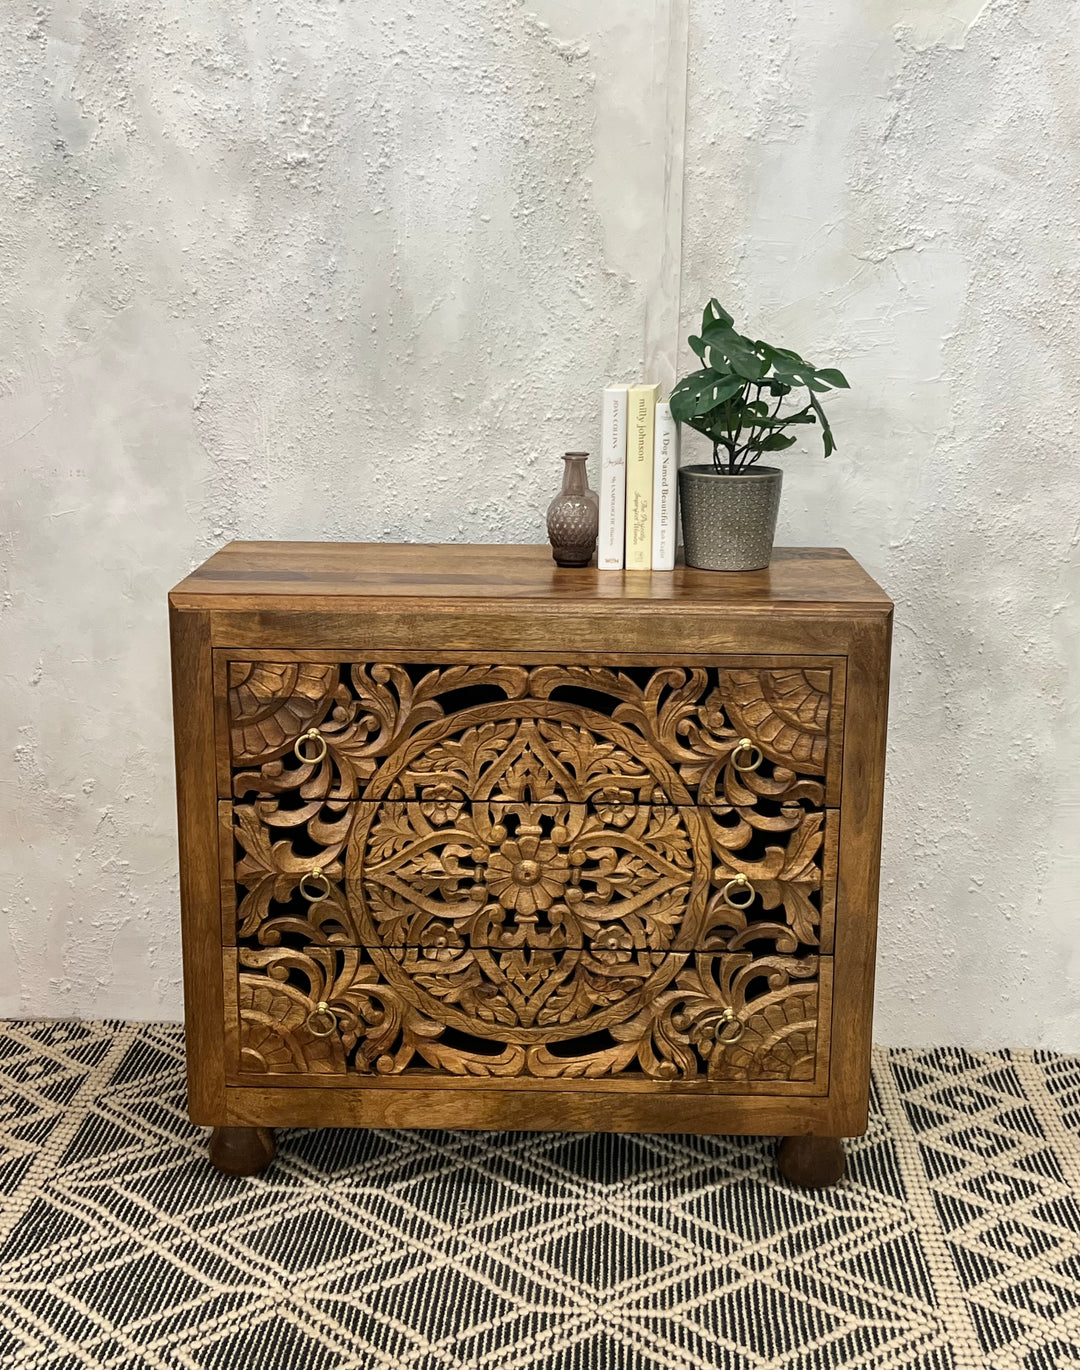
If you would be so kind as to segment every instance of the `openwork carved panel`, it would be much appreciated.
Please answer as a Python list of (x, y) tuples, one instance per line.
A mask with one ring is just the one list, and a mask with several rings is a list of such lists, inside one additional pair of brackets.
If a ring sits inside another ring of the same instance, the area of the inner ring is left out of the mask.
[(587, 947), (658, 952), (695, 949), (787, 954), (829, 948), (835, 867), (835, 815), (795, 806), (767, 819), (752, 810), (639, 804), (618, 795), (594, 805), (449, 799), (368, 801), (280, 810), (272, 800), (224, 807), (224, 838), (232, 837), (239, 944), (260, 947), (340, 944), (453, 950), (470, 946), (542, 951)]
[(784, 666), (639, 667), (276, 663), (231, 661), (227, 672), (234, 797), (276, 797), (293, 805), (364, 798), (595, 801), (601, 793), (624, 793), (637, 803), (718, 804), (764, 809), (794, 804), (823, 805), (823, 778), (837, 760), (830, 752), (836, 693), (832, 667)]
[(285, 949), (240, 951), (238, 980), (239, 1072), (244, 1075), (339, 1075), (361, 1084), (365, 1077), (444, 1075), (549, 1080), (620, 1078), (709, 1084), (721, 1089), (771, 1082), (810, 1089), (824, 1077), (828, 1044), (818, 1034), (819, 1013), (827, 1022), (831, 966), (828, 958), (755, 957), (745, 953), (638, 953), (628, 949), (540, 952), (398, 948), (391, 950), (319, 947), (303, 953)]
[(836, 817), (824, 808), (835, 695), (831, 667), (645, 667), (231, 663), (229, 669), (233, 802), (223, 804), (224, 876), (236, 891), (242, 1071), (249, 1073), (347, 1074), (350, 1078), (417, 1073), (547, 1079), (616, 1077), (705, 1083), (718, 1088), (774, 1083), (816, 1089), (822, 1070), (816, 1024), (829, 973)]

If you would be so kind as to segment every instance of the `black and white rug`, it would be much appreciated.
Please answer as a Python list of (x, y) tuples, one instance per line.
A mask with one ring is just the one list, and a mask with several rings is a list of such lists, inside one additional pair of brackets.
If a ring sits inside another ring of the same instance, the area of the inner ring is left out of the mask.
[(834, 1190), (814, 1195), (787, 1187), (774, 1173), (771, 1141), (654, 1136), (306, 1131), (279, 1134), (279, 1159), (261, 1179), (229, 1179), (209, 1169), (203, 1134), (184, 1119), (181, 1029), (170, 1025), (58, 1022), (0, 1024), (0, 1365), (5, 1370), (145, 1370), (675, 1370), (1067, 1370), (1080, 1366), (1080, 1059), (1031, 1052), (893, 1051), (876, 1055), (874, 1112), (868, 1136), (850, 1147), (850, 1176)]

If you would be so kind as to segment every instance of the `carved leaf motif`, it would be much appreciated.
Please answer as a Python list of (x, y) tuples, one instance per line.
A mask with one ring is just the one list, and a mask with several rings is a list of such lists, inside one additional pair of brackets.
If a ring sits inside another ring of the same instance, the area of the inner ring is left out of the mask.
[[(234, 806), (240, 940), (242, 1061), (249, 1072), (447, 1072), (481, 1077), (594, 1078), (621, 1072), (670, 1081), (814, 1080), (816, 1073), (817, 960), (804, 952), (817, 945), (824, 836), (823, 787), (832, 693), (831, 671), (720, 667), (641, 667), (232, 663), (229, 668), (235, 795), (254, 799)], [(324, 1047), (304, 1025), (316, 1002), (331, 1003), (336, 1028)], [(751, 880), (755, 897), (748, 911), (727, 907), (720, 891), (738, 873)], [(326, 746), (326, 756), (303, 763), (292, 753), (296, 738), (313, 726)], [(767, 758), (756, 772), (736, 769), (736, 746), (748, 736)], [(743, 1034), (737, 1047), (716, 1036), (733, 1015)], [(317, 869), (326, 877), (305, 887), (328, 895), (309, 903), (299, 885)]]
[[(567, 967), (510, 953), (502, 978), (524, 1002), (535, 1000), (528, 1030), (522, 1029), (522, 1012), (491, 986), (470, 953), (460, 969), (430, 973), (422, 989), (448, 1006), (441, 1014), (422, 1011), (409, 990), (390, 984), (356, 948), (308, 957), (282, 951), (243, 954), (240, 979), (241, 1069), (252, 1074), (345, 1072), (393, 1074), (430, 1068), (455, 1074), (501, 1077), (594, 1078), (631, 1071), (656, 1080), (812, 1081), (816, 1075), (817, 962), (775, 956), (759, 963), (748, 953), (671, 957), (675, 983), (642, 997), (642, 967), (632, 963), (604, 964), (580, 957), (585, 973), (575, 977)], [(449, 1006), (474, 1016), (475, 1034), (491, 1041), (492, 1050), (473, 1049), (445, 1039)], [(313, 1037), (304, 1024), (323, 995), (335, 1015), (336, 1030), (329, 1038)], [(609, 1045), (595, 1046), (595, 1023), (613, 1007), (626, 1009), (609, 1027)], [(581, 1035), (580, 1048), (567, 1033), (567, 1024)], [(726, 1042), (733, 1022), (742, 1035)]]

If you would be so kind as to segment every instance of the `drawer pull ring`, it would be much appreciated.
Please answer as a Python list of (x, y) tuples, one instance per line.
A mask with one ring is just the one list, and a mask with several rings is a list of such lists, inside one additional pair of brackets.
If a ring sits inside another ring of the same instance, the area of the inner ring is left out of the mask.
[[(319, 1001), (314, 1009), (307, 1016), (306, 1025), (312, 1036), (319, 1037), (328, 1037), (334, 1033), (337, 1027), (337, 1017), (326, 1001)], [(316, 1024), (329, 1020), (329, 1027), (324, 1028)]]
[[(756, 892), (752, 884), (744, 874), (740, 873), (724, 885), (721, 891), (721, 898), (729, 907), (741, 911), (748, 909), (753, 903), (756, 897)], [(742, 895), (737, 901), (733, 896), (733, 891), (741, 891)]]
[[(327, 744), (325, 739), (318, 729), (312, 728), (300, 736), (294, 746), (294, 754), (299, 761), (305, 764), (314, 764), (323, 760), (327, 753)], [(301, 747), (309, 741), (318, 744), (319, 749), (315, 755), (306, 755)]]
[[(752, 772), (757, 770), (761, 765), (764, 759), (764, 754), (747, 736), (739, 739), (731, 754), (732, 765), (737, 772)], [(740, 761), (740, 754), (745, 754), (747, 758), (744, 765)]]
[(734, 1044), (742, 1038), (745, 1032), (745, 1026), (742, 1021), (737, 1018), (733, 1010), (729, 1007), (724, 1010), (716, 1031), (716, 1037), (719, 1044), (723, 1046)]
[[(329, 895), (331, 890), (331, 883), (329, 879), (320, 867), (316, 866), (311, 871), (304, 874), (299, 883), (299, 893), (311, 903), (324, 901)], [(322, 882), (321, 892), (313, 892), (306, 887), (309, 880)]]

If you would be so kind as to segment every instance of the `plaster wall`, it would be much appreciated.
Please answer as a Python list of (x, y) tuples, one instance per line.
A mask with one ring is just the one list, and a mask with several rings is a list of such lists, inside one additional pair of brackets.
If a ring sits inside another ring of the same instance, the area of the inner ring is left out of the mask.
[(1066, 0), (842, 0), (830, 5), (764, 0), (752, 6), (691, 4), (682, 290), (685, 332), (711, 291), (758, 337), (777, 338), (821, 364), (841, 365), (853, 388), (828, 406), (841, 449), (826, 462), (811, 441), (786, 454), (780, 542), (846, 545), (894, 596), (896, 616), (875, 1033), (885, 1043), (1051, 1046), (1080, 1051), (1080, 461), (1078, 457), (1080, 93), (1076, 6)]
[(854, 390), (833, 405), (840, 453), (789, 457), (781, 541), (848, 545), (899, 601), (878, 1024), (882, 1041), (1080, 1046), (1078, 560), (1080, 493), (1076, 455), (1077, 64), (1069, 0), (716, 4), (662, 0), (584, 6), (571, 0), (416, 0), (416, 4), (237, 0), (9, 0), (0, 14), (0, 471), (3, 481), (0, 624), (7, 765), (0, 777), (0, 1013), (167, 1018), (180, 1016), (165, 589), (230, 536), (537, 542), (563, 449), (598, 446), (597, 393), (606, 381), (690, 364), (675, 342), (715, 292), (753, 328), (846, 369)]

